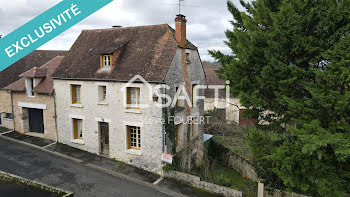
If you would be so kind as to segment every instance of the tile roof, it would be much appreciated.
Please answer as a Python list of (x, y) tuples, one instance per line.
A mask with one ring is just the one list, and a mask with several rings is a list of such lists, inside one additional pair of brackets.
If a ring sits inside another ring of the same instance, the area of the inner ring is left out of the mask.
[(31, 69), (20, 75), (20, 77), (35, 78), (45, 78), (47, 75), (47, 68), (41, 68), (41, 67), (39, 68), (35, 67)]
[[(219, 78), (216, 72), (215, 73), (216, 69), (210, 68), (205, 68), (204, 71), (205, 71), (206, 79), (206, 84), (209, 85), (225, 85), (225, 81)], [(215, 90), (211, 89), (206, 89), (205, 92), (205, 97), (210, 98), (214, 98), (215, 96)], [(219, 90), (219, 97), (225, 97), (225, 91), (223, 90)]]
[[(97, 80), (127, 81), (131, 79), (136, 75), (140, 75), (150, 82), (160, 82), (164, 81), (169, 68), (179, 44), (176, 40), (174, 34), (174, 30), (167, 24), (160, 25), (133, 27), (90, 30), (84, 30), (74, 44), (63, 60), (60, 66), (54, 74), (52, 78), (62, 79)], [(99, 72), (100, 66), (100, 56), (104, 54), (110, 54), (117, 50), (119, 52), (112, 70), (108, 72)], [(198, 50), (192, 43), (188, 42), (187, 48)]]
[(25, 81), (26, 77), (43, 78), (38, 85), (34, 88), (33, 92), (39, 93), (42, 94), (52, 94), (54, 91), (53, 84), (53, 80), (51, 76), (58, 67), (63, 59), (65, 57), (63, 56), (56, 56), (54, 58), (38, 68), (35, 67), (28, 71), (22, 74), (22, 78), (8, 86), (3, 89), (13, 91), (17, 91), (21, 92), (26, 90), (25, 83)]
[(59, 55), (65, 55), (66, 51), (60, 51), (40, 50), (36, 50), (20, 60), (13, 64), (11, 66), (0, 72), (0, 89), (2, 89), (7, 86), (17, 81), (22, 78), (19, 75), (35, 67), (38, 67), (44, 64), (53, 58)]

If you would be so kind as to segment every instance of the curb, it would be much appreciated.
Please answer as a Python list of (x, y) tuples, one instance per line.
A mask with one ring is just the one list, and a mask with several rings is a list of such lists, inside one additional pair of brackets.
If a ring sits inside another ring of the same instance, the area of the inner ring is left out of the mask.
[[(131, 182), (154, 189), (164, 194), (169, 195), (175, 197), (188, 197), (188, 196), (169, 190), (164, 189), (156, 185), (137, 179), (133, 178), (121, 173), (108, 170), (104, 168), (97, 166), (93, 164), (87, 164), (83, 166), (86, 166), (95, 169), (110, 175), (120, 178), (125, 179)], [(42, 147), (25, 142), (18, 140), (2, 135), (0, 135), (0, 138), (16, 143), (31, 147), (57, 156), (60, 157), (70, 160), (81, 165), (82, 160), (71, 157), (68, 156), (60, 153), (48, 150)]]
[(66, 194), (62, 197), (72, 197), (74, 196), (73, 192), (68, 191), (52, 186), (42, 183), (24, 178), (16, 175), (1, 171), (0, 172), (0, 180), (1, 178), (8, 179), (16, 179), (21, 183), (30, 186), (40, 186), (40, 188), (46, 190), (44, 191), (55, 192), (61, 192)]

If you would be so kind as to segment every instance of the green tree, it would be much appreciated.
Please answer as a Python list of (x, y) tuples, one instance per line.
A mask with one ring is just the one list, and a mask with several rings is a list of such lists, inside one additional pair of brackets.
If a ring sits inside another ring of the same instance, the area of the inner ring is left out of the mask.
[[(249, 3), (241, 1), (244, 11), (240, 11), (232, 2), (228, 1), (228, 8), (233, 16), (232, 24), (233, 30), (226, 30), (227, 44), (232, 50), (232, 55), (226, 55), (218, 51), (210, 51), (211, 55), (219, 61), (223, 66), (218, 73), (222, 79), (231, 80), (231, 93), (240, 98), (243, 105), (251, 108), (249, 116), (262, 119), (270, 123), (258, 126), (258, 130), (250, 132), (249, 142), (252, 148), (252, 152), (259, 167), (259, 175), (273, 186), (311, 194), (317, 196), (342, 196), (344, 192), (350, 193), (350, 53), (350, 0), (257, 0)], [(266, 115), (265, 111), (274, 112)]]

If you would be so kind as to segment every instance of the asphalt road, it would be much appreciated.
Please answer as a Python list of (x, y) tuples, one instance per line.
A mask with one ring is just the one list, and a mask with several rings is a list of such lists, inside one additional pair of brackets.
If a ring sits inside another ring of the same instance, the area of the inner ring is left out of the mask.
[(168, 196), (152, 188), (134, 183), (108, 174), (100, 171), (94, 170), (88, 167), (54, 155), (34, 148), (8, 141), (4, 139), (0, 138), (0, 170), (20, 176), (66, 190), (73, 192), (74, 196), (83, 197), (148, 197)]

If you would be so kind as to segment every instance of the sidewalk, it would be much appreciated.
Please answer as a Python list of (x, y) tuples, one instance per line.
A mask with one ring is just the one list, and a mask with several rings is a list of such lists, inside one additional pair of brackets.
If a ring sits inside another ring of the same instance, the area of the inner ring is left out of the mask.
[(2, 127), (0, 127), (0, 136), (10, 139), (15, 140), (16, 142), (32, 146), (53, 154), (70, 159), (75, 162), (85, 166), (91, 167), (95, 170), (99, 170), (111, 175), (121, 177), (133, 182), (149, 186), (173, 196), (190, 196), (201, 197), (218, 196), (206, 191), (200, 190), (172, 179), (163, 179), (158, 175), (129, 165), (112, 159), (97, 155), (84, 151), (62, 144), (53, 142), (49, 140), (22, 134), (14, 131), (12, 132), (6, 133), (6, 131), (2, 132)]

